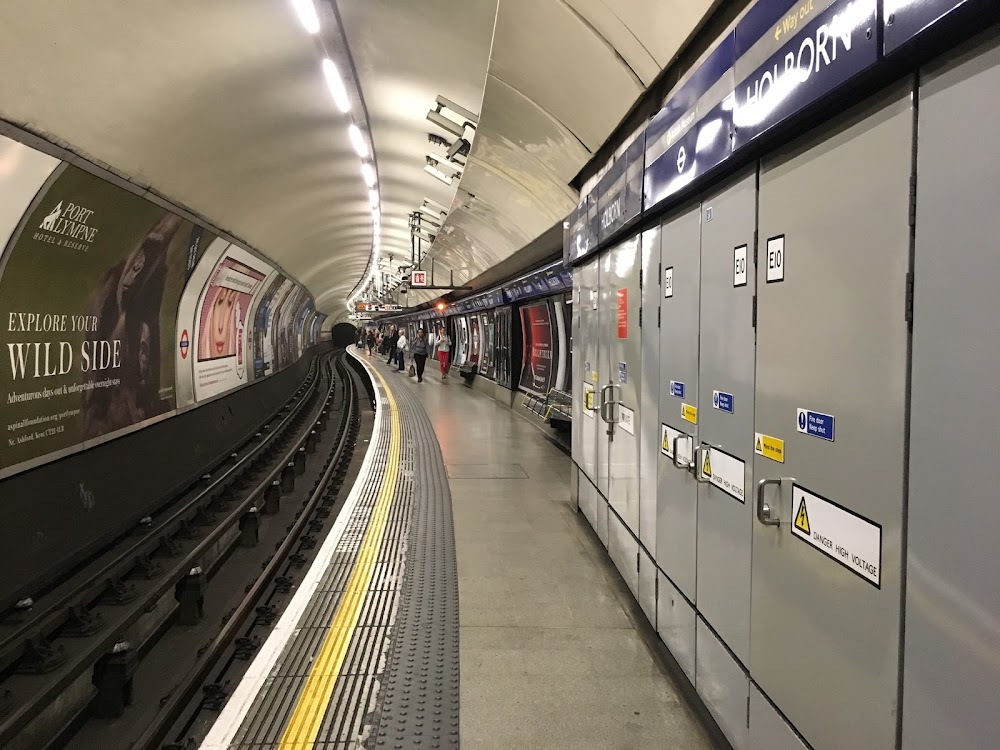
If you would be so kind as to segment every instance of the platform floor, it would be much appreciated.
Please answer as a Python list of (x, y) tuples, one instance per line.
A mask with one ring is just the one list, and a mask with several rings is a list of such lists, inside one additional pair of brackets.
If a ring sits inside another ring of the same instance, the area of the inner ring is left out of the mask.
[(711, 747), (708, 737), (652, 651), (654, 638), (604, 549), (570, 500), (570, 459), (535, 425), (454, 378), (442, 379), (432, 361), (422, 384), (375, 358), (351, 350), (372, 372), (378, 404), (372, 436), (358, 479), (315, 559), (295, 578), (292, 598), (200, 747), (204, 750), (270, 750), (416, 748), (587, 750), (702, 750)]
[(533, 425), (513, 411), (466, 387), (457, 375), (442, 381), (434, 361), (429, 361), (423, 384), (390, 369), (382, 358), (369, 358), (394, 387), (410, 389), (426, 410), (441, 446), (452, 496), (460, 594), (460, 721), (462, 750), (512, 750), (516, 748), (545, 748), (551, 750), (701, 749), (712, 747), (705, 732), (626, 614), (628, 591), (584, 519), (577, 514), (570, 496), (570, 460)]

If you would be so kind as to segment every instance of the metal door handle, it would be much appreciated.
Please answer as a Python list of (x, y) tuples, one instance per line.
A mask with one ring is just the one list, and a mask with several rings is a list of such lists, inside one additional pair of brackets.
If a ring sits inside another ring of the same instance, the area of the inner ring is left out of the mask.
[(608, 408), (613, 403), (607, 399), (606, 395), (608, 390), (613, 387), (613, 384), (609, 384), (602, 387), (600, 392), (601, 396), (600, 413), (602, 420), (609, 424), (611, 424), (608, 414)]
[(693, 465), (690, 461), (686, 464), (678, 463), (679, 454), (678, 445), (679, 440), (684, 439), (693, 439), (692, 436), (682, 434), (676, 435), (673, 440), (673, 462), (676, 468), (688, 469)]
[(699, 444), (694, 452), (694, 461), (691, 468), (697, 482), (711, 484), (711, 478), (707, 479), (703, 478), (703, 473), (700, 467), (703, 467), (703, 463), (700, 457), (709, 447), (703, 444)]
[(772, 509), (768, 503), (764, 500), (764, 494), (765, 488), (769, 485), (776, 485), (780, 487), (783, 480), (780, 478), (768, 478), (758, 481), (757, 492), (756, 515), (758, 521), (765, 526), (781, 526), (780, 517), (772, 517)]

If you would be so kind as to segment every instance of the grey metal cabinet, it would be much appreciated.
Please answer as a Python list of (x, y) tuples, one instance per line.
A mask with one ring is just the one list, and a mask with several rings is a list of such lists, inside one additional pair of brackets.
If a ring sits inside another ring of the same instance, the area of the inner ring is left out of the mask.
[(696, 205), (661, 224), (660, 390), (659, 394), (660, 442), (655, 556), (660, 566), (689, 600), (695, 601), (695, 560), (697, 529), (697, 483), (693, 469), (698, 436), (698, 374), (701, 210)]
[[(657, 469), (660, 446), (660, 426), (657, 418), (659, 394), (659, 329), (660, 285), (659, 280), (660, 250), (659, 228), (655, 227), (641, 234), (642, 302), (643, 325), (641, 331), (641, 369), (639, 385), (639, 404), (642, 417), (639, 427), (640, 440), (639, 517), (638, 536), (644, 547), (652, 554), (655, 548), (657, 497)], [(646, 580), (655, 581), (655, 577), (651, 574)]]
[(579, 436), (579, 444), (574, 443), (573, 452), (575, 460), (591, 483), (596, 485), (598, 481), (597, 465), (598, 436), (603, 434), (598, 424), (597, 411), (599, 407), (597, 387), (598, 367), (599, 312), (598, 259), (574, 269), (574, 285), (579, 284), (580, 301), (575, 305), (574, 315), (579, 317), (581, 334), (579, 340), (574, 335), (574, 345), (577, 351), (574, 355), (574, 371), (579, 364), (579, 373), (576, 377), (576, 385), (581, 395), (580, 410), (582, 417), (578, 420), (574, 417), (574, 434)]
[(755, 333), (753, 325), (753, 308), (756, 285), (754, 261), (757, 187), (755, 170), (703, 201), (702, 224), (699, 390), (699, 435), (700, 439), (697, 532), (697, 597), (699, 611), (744, 664), (749, 661), (750, 574), (753, 507), (747, 500), (753, 481)]
[[(611, 421), (608, 431), (608, 501), (634, 535), (638, 535), (639, 519), (639, 431), (642, 423), (639, 402), (642, 360), (640, 314), (642, 300), (639, 282), (641, 257), (639, 235), (612, 248), (606, 257), (607, 261), (601, 281), (603, 297), (609, 301), (610, 314), (602, 319), (602, 339), (607, 341), (607, 370), (609, 377), (603, 382), (613, 387), (604, 389), (605, 396), (614, 399), (613, 407), (605, 410), (605, 414)], [(628, 580), (635, 574), (636, 564), (633, 551)]]
[(1000, 366), (1000, 298), (995, 287), (1000, 276), (1000, 153), (995, 128), (1000, 114), (1000, 43), (995, 39), (956, 52), (921, 74), (917, 177), (907, 559), (902, 725), (902, 750), (985, 749), (1000, 746), (1000, 598), (996, 590), (1000, 558), (995, 538), (1000, 522), (995, 473), (1000, 402), (996, 394)]
[(910, 85), (900, 85), (849, 112), (839, 123), (790, 146), (761, 164), (759, 198), (758, 304), (754, 474), (760, 493), (753, 529), (750, 674), (815, 750), (883, 750), (895, 746), (899, 644), (901, 539), (908, 332), (905, 311), (910, 238), (909, 205), (914, 119)]

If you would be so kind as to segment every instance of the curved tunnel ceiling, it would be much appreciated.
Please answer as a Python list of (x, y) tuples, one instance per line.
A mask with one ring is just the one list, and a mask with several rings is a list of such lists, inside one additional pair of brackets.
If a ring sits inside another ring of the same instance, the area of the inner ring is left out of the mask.
[[(0, 115), (166, 196), (272, 257), (311, 290), (321, 310), (342, 318), (345, 299), (366, 272), (372, 244), (371, 216), (359, 161), (346, 136), (347, 121), (334, 105), (322, 77), (317, 42), (300, 26), (289, 0), (47, 1), (4, 4), (0, 11)], [(377, 161), (382, 208), (382, 253), (395, 268), (410, 259), (409, 215), (427, 198), (452, 209), (431, 248), (436, 268), (464, 283), (512, 254), (566, 216), (578, 201), (570, 182), (664, 66), (669, 64), (715, 3), (708, 0), (346, 0), (316, 0), (323, 44), (345, 77), (356, 119), (366, 114)], [(439, 94), (481, 115), (463, 177), (449, 187), (424, 171), (426, 154), (444, 150), (428, 144), (429, 132), (451, 137), (425, 119)], [(434, 299), (434, 292), (411, 292), (408, 304)]]

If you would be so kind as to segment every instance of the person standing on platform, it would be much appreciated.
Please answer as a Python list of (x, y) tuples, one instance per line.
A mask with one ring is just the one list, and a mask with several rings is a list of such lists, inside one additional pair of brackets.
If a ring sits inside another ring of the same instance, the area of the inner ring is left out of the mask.
[(369, 329), (367, 334), (367, 338), (366, 342), (367, 344), (369, 358), (372, 354), (375, 345), (375, 336), (373, 331)]
[(444, 326), (439, 326), (438, 339), (437, 345), (438, 357), (442, 379), (445, 379), (449, 368), (450, 360), (450, 350), (452, 342)]
[(405, 354), (408, 349), (408, 341), (405, 334), (401, 328), (395, 344), (398, 369), (398, 371), (404, 371)]
[(411, 347), (412, 354), (415, 365), (417, 378), (418, 382), (422, 382), (425, 365), (428, 354), (428, 340), (426, 332), (422, 327), (417, 332), (417, 336)]
[(392, 364), (396, 358), (397, 352), (398, 340), (400, 333), (393, 327), (390, 331), (388, 341), (388, 355), (387, 364)]

